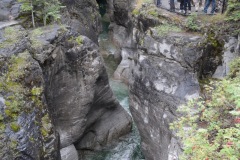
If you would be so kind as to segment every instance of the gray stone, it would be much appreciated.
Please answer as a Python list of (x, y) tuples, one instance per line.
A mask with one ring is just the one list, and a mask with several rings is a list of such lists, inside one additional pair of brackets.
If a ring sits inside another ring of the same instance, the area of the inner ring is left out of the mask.
[(222, 64), (221, 66), (220, 64), (212, 77), (221, 79), (223, 78), (229, 73), (230, 69), (230, 65), (232, 61), (236, 58), (240, 56), (239, 44), (240, 42), (240, 38), (239, 35), (236, 39), (236, 37), (229, 37), (228, 43), (227, 41), (224, 46), (224, 50)]
[(78, 153), (74, 145), (70, 145), (70, 146), (63, 148), (60, 150), (61, 156), (61, 160), (79, 160), (78, 155)]
[[(78, 150), (99, 150), (109, 146), (120, 137), (130, 132), (132, 123), (131, 117), (128, 114), (120, 105), (109, 86), (107, 73), (102, 58), (99, 53), (98, 46), (89, 39), (68, 28), (64, 28), (57, 26), (45, 27), (30, 31), (29, 34), (20, 26), (6, 27), (0, 31), (0, 45), (2, 45), (0, 52), (0, 74), (2, 75), (8, 71), (9, 61), (14, 54), (18, 58), (19, 54), (28, 59), (26, 65), (18, 68), (25, 69), (24, 77), (21, 77), (22, 71), (16, 81), (24, 84), (26, 88), (30, 93), (24, 93), (27, 99), (24, 103), (25, 109), (19, 113), (16, 123), (20, 125), (20, 129), (17, 128), (15, 132), (11, 128), (11, 121), (5, 123), (7, 116), (5, 111), (7, 107), (4, 99), (13, 93), (9, 91), (0, 91), (1, 105), (0, 111), (3, 115), (6, 135), (3, 135), (0, 148), (4, 160), (14, 159), (18, 152), (21, 159), (28, 159), (31, 157), (36, 160), (41, 159), (58, 159), (60, 154), (60, 148), (64, 148), (76, 144)], [(32, 94), (31, 90), (34, 86), (44, 88), (44, 94), (42, 94), (38, 105), (32, 102)], [(17, 144), (17, 150), (10, 148), (12, 143)], [(5, 36), (10, 30), (13, 33)], [(70, 152), (75, 152), (71, 148)], [(5, 80), (1, 76), (1, 80)], [(30, 111), (24, 112), (29, 109)], [(10, 141), (11, 138), (14, 142)], [(11, 43), (5, 43), (6, 41)]]
[(164, 36), (158, 33), (153, 26), (160, 23), (150, 20), (146, 20), (145, 22), (143, 17), (138, 20), (145, 26), (143, 27), (133, 29), (133, 41), (136, 41), (137, 47), (133, 47), (133, 55), (131, 59), (129, 87), (130, 91), (130, 110), (139, 130), (142, 142), (142, 149), (146, 159), (157, 160), (176, 160), (181, 152), (181, 146), (179, 141), (174, 134), (172, 130), (169, 129), (169, 124), (179, 116), (176, 110), (182, 104), (191, 99), (199, 96), (200, 89), (198, 81), (198, 74), (201, 69), (199, 62), (203, 55), (204, 47), (196, 47), (204, 41), (203, 37), (194, 34), (174, 33), (170, 33)]
[(7, 21), (11, 19), (14, 19), (18, 17), (20, 13), (20, 3), (15, 0), (1, 0), (0, 3), (0, 21)]
[[(3, 119), (0, 124), (0, 134), (1, 138), (0, 143), (0, 156), (2, 160), (17, 159), (25, 159), (27, 160), (34, 159), (38, 160), (43, 159), (59, 159), (59, 147), (58, 135), (55, 131), (51, 121), (44, 96), (41, 91), (35, 93), (34, 88), (43, 88), (44, 86), (43, 76), (41, 68), (37, 62), (31, 56), (26, 50), (24, 53), (17, 53), (14, 57), (6, 57), (0, 61), (1, 69), (4, 68), (1, 72), (1, 78), (0, 82), (4, 87), (0, 89), (0, 114)], [(10, 77), (6, 80), (6, 75), (7, 73)], [(18, 69), (12, 66), (17, 65)]]
[(98, 35), (100, 31), (100, 15), (98, 11), (98, 7), (96, 1), (94, 0), (61, 0), (62, 4), (67, 7), (62, 11), (62, 13), (61, 20), (63, 24), (67, 24), (67, 25), (71, 26), (72, 30), (76, 30), (79, 34), (84, 35), (91, 39), (91, 40), (97, 44), (98, 42)]
[(74, 40), (80, 35), (68, 32), (64, 35), (60, 36), (62, 46), (57, 46), (51, 53), (45, 61), (43, 66), (46, 82), (46, 93), (50, 111), (53, 115), (55, 126), (60, 135), (61, 149), (77, 142), (77, 149), (100, 149), (106, 145), (110, 144), (113, 140), (117, 140), (121, 136), (129, 132), (131, 128), (131, 118), (123, 108), (119, 104), (110, 88), (106, 71), (102, 58), (99, 53), (97, 45), (85, 36), (80, 36), (82, 40), (81, 45)]
[(27, 46), (29, 43), (26, 37), (27, 35), (27, 33), (25, 29), (23, 29), (23, 27), (19, 25), (15, 26), (14, 26), (6, 28), (0, 29), (0, 46), (1, 44), (0, 51), (0, 57), (9, 57), (13, 55), (14, 54), (24, 52), (22, 51), (26, 50)]
[(112, 78), (119, 80), (124, 81), (122, 82), (128, 83), (129, 79), (130, 69), (131, 60), (134, 54), (134, 51), (131, 49), (123, 48), (121, 54), (122, 60), (120, 64), (118, 66), (114, 73), (114, 77)]

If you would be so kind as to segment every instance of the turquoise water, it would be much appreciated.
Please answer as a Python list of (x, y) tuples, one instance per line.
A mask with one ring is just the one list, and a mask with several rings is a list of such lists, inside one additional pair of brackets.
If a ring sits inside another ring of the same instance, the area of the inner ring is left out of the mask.
[[(122, 137), (121, 141), (111, 150), (109, 152), (104, 159), (105, 160), (140, 160), (144, 159), (144, 158), (141, 151), (140, 144), (140, 138), (139, 133), (137, 129), (135, 124), (133, 124), (133, 128), (131, 133), (130, 133), (124, 137)], [(110, 85), (115, 95), (119, 101), (122, 107), (130, 114), (129, 107), (129, 97), (128, 86), (120, 81), (112, 80), (110, 80)]]
[[(133, 127), (131, 132), (127, 135), (121, 138), (121, 139), (118, 144), (111, 149), (105, 152), (102, 152), (97, 155), (94, 160), (142, 160), (145, 158), (144, 157), (141, 150), (140, 143), (140, 136), (135, 124), (133, 124)], [(117, 80), (114, 80), (110, 77), (112, 77), (113, 73), (116, 69), (118, 64), (114, 58), (105, 57), (104, 59), (110, 81), (110, 85), (116, 97), (123, 108), (131, 115), (130, 111), (129, 110), (129, 95), (128, 86), (122, 82)], [(110, 52), (109, 55), (111, 55), (112, 49), (114, 46), (108, 38), (108, 34), (107, 32), (103, 32), (99, 37), (99, 43), (100, 51), (109, 52)], [(106, 41), (109, 43), (102, 43)]]
[[(116, 144), (118, 145), (113, 146), (112, 149), (108, 149), (104, 151), (92, 153), (94, 154), (90, 155), (89, 155), (84, 159), (89, 160), (144, 160), (144, 157), (141, 150), (140, 143), (140, 136), (135, 124), (133, 124), (133, 127), (131, 132), (127, 135), (123, 137), (121, 137), (121, 140)], [(120, 81), (117, 81), (110, 79), (110, 85), (115, 95), (124, 109), (130, 114), (129, 107), (129, 103), (128, 98), (129, 94), (128, 90), (128, 86)]]

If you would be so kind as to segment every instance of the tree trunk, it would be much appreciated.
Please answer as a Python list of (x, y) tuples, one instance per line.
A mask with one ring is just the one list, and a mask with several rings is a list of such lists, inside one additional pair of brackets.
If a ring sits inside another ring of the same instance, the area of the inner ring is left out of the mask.
[(31, 0), (31, 4), (32, 10), (31, 9), (32, 15), (32, 20), (33, 28), (35, 28), (35, 24), (34, 13), (32, 1)]
[(48, 25), (47, 24), (46, 20), (47, 22), (47, 15), (45, 15), (43, 20), (44, 22), (44, 26)]

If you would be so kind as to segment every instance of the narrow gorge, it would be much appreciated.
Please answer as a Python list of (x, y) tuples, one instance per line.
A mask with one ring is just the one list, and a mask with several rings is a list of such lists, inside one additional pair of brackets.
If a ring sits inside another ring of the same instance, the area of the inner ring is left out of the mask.
[[(20, 9), (30, 1), (2, 0), (0, 4), (0, 160), (121, 160), (179, 160), (184, 151), (184, 144), (178, 136), (177, 130), (171, 128), (173, 122), (180, 119), (182, 115), (178, 110), (182, 105), (193, 99), (201, 97), (208, 98), (206, 86), (212, 84), (211, 80), (218, 82), (224, 79), (230, 72), (230, 63), (240, 56), (240, 27), (239, 19), (232, 21), (223, 19), (228, 14), (206, 15), (195, 15), (185, 16), (171, 12), (165, 9), (156, 7), (155, 1), (137, 0), (51, 0), (39, 5), (33, 1), (30, 8), (36, 6), (36, 10), (40, 8), (53, 5), (53, 10), (60, 1), (59, 11), (49, 13), (45, 26), (38, 11), (31, 12)], [(35, 29), (32, 23), (31, 15), (35, 15)], [(61, 17), (56, 20), (54, 16), (58, 13)], [(237, 78), (239, 68), (233, 73)], [(194, 109), (187, 112), (195, 113)], [(237, 92), (240, 87), (237, 83)], [(230, 123), (235, 122), (238, 117)], [(235, 1), (239, 5), (240, 1)]]

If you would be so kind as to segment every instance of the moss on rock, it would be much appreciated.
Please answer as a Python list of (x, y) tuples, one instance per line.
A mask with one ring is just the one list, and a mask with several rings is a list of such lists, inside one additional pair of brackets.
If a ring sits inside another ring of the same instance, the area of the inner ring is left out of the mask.
[(10, 46), (15, 44), (22, 39), (22, 37), (26, 34), (25, 31), (17, 29), (16, 30), (16, 26), (12, 26), (14, 27), (8, 27), (3, 30), (3, 35), (4, 41), (0, 42), (0, 48), (6, 48)]

